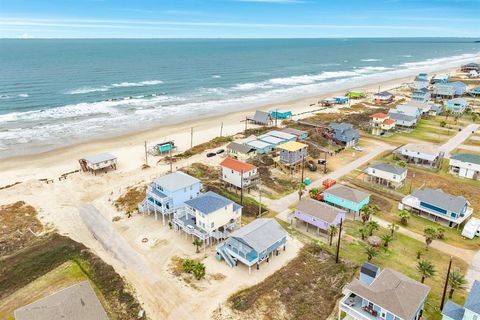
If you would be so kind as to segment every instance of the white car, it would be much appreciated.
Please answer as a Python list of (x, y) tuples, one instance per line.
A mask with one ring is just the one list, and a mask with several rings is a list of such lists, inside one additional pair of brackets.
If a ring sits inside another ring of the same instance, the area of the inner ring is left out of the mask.
[(351, 148), (357, 151), (363, 151), (363, 148), (362, 148), (358, 146), (355, 146)]

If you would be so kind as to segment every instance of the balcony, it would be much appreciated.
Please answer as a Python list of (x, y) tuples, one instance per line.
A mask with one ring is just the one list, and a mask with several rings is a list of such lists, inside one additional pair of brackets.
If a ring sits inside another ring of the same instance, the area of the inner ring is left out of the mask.
[(345, 312), (347, 315), (346, 320), (350, 317), (349, 319), (364, 320), (380, 320), (382, 319), (378, 314), (375, 316), (373, 311), (367, 311), (370, 309), (362, 307), (362, 299), (354, 294), (350, 294), (341, 301), (340, 306), (340, 310)]

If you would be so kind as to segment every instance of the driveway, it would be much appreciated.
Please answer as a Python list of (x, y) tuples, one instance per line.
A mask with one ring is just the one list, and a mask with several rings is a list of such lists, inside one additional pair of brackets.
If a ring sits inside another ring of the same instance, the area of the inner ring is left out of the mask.
[(439, 151), (441, 151), (445, 153), (445, 158), (449, 158), (451, 152), (460, 146), (464, 141), (468, 139), (470, 135), (478, 129), (479, 125), (477, 124), (469, 124), (468, 126), (464, 128), (448, 141), (439, 148)]

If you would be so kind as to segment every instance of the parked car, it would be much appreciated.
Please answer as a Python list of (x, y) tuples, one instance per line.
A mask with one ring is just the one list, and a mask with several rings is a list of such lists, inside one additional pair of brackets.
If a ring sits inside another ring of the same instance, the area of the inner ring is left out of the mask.
[(351, 148), (357, 151), (363, 151), (363, 148), (362, 148), (358, 146), (355, 146)]
[(212, 152), (210, 152), (206, 154), (207, 158), (213, 157), (216, 156), (216, 153)]
[(323, 165), (325, 165), (327, 161), (325, 160), (327, 159), (318, 159), (318, 164)]
[(225, 152), (225, 150), (224, 149), (220, 149), (216, 151), (217, 156), (219, 154), (221, 154)]
[(316, 171), (317, 171), (317, 167), (313, 160), (309, 160), (307, 163), (307, 166), (309, 170), (313, 172)]

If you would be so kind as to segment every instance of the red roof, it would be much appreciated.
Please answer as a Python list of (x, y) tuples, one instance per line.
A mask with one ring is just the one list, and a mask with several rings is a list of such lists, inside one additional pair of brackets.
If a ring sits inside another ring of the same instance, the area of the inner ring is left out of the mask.
[(389, 119), (385, 119), (383, 122), (383, 123), (388, 125), (396, 123), (395, 122), (395, 120)]
[(252, 170), (256, 169), (256, 166), (231, 158), (227, 158), (221, 162), (220, 165), (238, 172), (248, 172)]
[(387, 114), (381, 113), (378, 113), (374, 114), (370, 117), (375, 118), (387, 118), (388, 116)]

